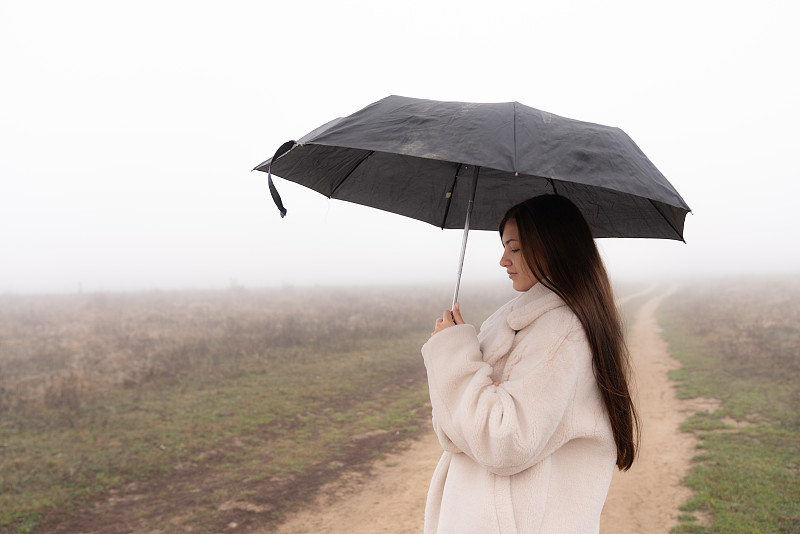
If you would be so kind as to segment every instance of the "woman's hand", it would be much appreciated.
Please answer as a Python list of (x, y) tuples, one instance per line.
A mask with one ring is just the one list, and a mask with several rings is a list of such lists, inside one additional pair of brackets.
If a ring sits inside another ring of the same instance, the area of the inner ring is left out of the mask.
[(445, 329), (456, 325), (457, 324), (464, 324), (464, 321), (460, 313), (460, 307), (459, 303), (456, 303), (452, 311), (448, 310), (444, 311), (441, 317), (436, 320), (434, 332), (432, 332), (431, 336)]

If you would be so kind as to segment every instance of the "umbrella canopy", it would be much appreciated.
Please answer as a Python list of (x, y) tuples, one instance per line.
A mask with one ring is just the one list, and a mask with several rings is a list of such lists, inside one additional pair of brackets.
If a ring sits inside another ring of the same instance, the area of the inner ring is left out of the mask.
[[(462, 228), (468, 219), (470, 228), (494, 231), (507, 209), (525, 199), (549, 193), (567, 197), (582, 211), (595, 237), (633, 237), (683, 240), (684, 217), (690, 209), (670, 183), (621, 129), (565, 118), (517, 103), (470, 103), (437, 101), (391, 96), (374, 103), (349, 116), (333, 120), (294, 142), (286, 143), (278, 153), (255, 168), (311, 188), (327, 197), (358, 203), (421, 220), (443, 228)], [(270, 183), (277, 204), (283, 206)]]

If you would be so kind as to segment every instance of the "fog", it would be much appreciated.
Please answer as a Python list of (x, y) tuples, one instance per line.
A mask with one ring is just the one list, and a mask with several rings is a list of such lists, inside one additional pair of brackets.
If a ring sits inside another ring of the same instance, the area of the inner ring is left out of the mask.
[[(285, 142), (390, 94), (431, 99), (488, 102), (515, 101), (567, 117), (616, 126), (628, 133), (693, 208), (685, 227), (686, 243), (656, 240), (598, 240), (612, 277), (630, 279), (800, 273), (796, 204), (800, 188), (796, 125), (800, 123), (800, 86), (797, 65), (799, 9), (797, 2), (527, 2), (255, 2), (71, 2), (4, 0), (0, 10), (0, 292), (19, 293), (432, 282), (453, 284), (462, 234), (398, 216), (326, 198), (280, 178), (275, 180), (289, 214), (282, 220), (269, 195), (266, 174), (250, 171)], [(471, 232), (462, 283), (504, 279), (498, 236), (489, 232)]]

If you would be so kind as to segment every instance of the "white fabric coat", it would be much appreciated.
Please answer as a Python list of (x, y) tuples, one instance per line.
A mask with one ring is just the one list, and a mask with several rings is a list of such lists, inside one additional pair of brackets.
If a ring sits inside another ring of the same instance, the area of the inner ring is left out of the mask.
[(562, 299), (539, 282), (527, 291), (505, 305), (484, 322), (478, 335), (472, 325), (456, 325), (436, 334), (421, 348), (428, 375), (434, 427), (444, 452), (436, 469), (428, 492), (425, 520), (425, 534), (520, 534), (599, 533), (599, 520), (616, 462), (616, 450), (609, 422), (593, 372), (591, 350), (580, 322)]

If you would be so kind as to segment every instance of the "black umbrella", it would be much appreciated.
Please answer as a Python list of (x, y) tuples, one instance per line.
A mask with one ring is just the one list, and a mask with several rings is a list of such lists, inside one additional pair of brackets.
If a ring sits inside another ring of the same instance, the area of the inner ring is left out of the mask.
[(283, 217), (286, 212), (272, 181), (271, 173), (312, 189), (328, 197), (349, 201), (418, 219), (443, 228), (465, 228), (454, 298), (456, 302), (468, 229), (494, 230), (508, 208), (526, 199), (545, 194), (557, 194), (567, 197), (580, 209), (596, 237), (639, 237), (683, 240), (684, 219), (689, 207), (667, 180), (621, 129), (556, 116), (515, 102), (487, 104), (436, 101), (391, 96), (374, 103), (349, 116), (333, 120), (296, 141), (286, 142), (273, 157), (254, 168), (269, 173), (269, 187)]

